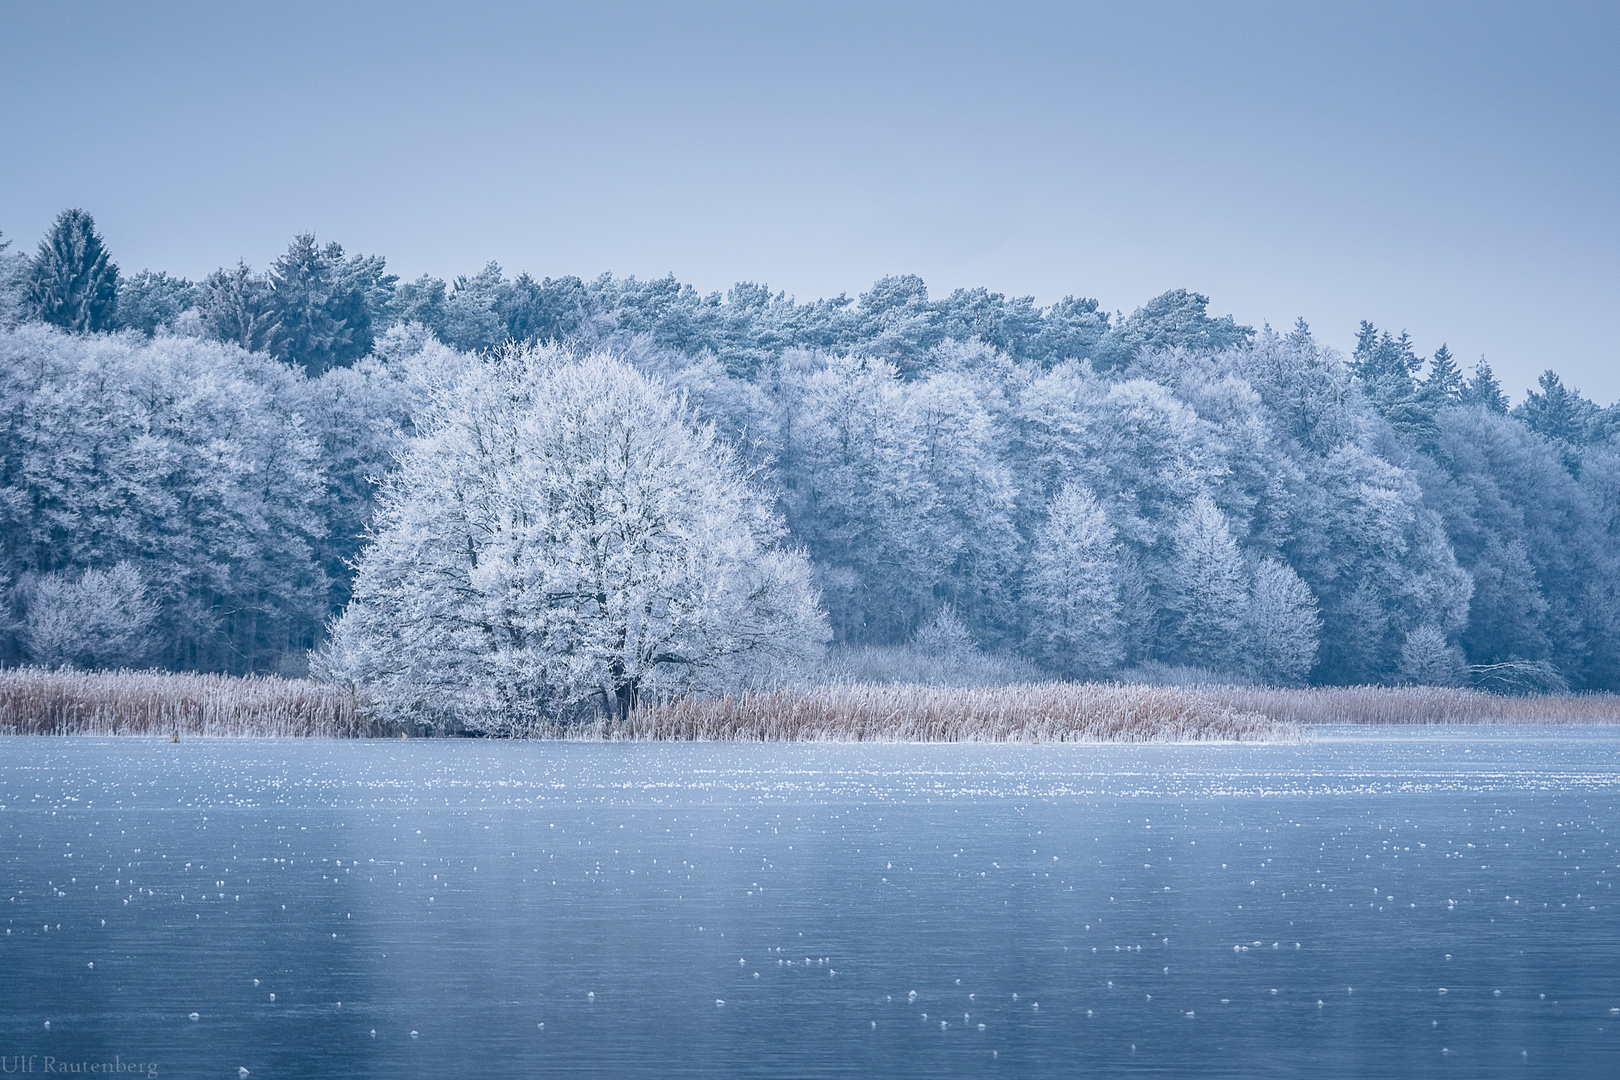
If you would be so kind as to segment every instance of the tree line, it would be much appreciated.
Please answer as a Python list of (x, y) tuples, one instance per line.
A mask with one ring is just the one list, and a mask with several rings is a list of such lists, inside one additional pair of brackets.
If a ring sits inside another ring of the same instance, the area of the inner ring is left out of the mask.
[[(32, 255), (0, 250), (0, 660), (226, 671), (300, 670), (362, 581), (413, 581), (396, 547), (410, 484), (430, 490), (449, 417), (514, 379), (522, 344), (553, 343), (549, 365), (606, 355), (636, 377), (593, 369), (601, 395), (638, 396), (647, 415), (678, 416), (700, 448), (705, 430), (736, 460), (715, 491), (746, 481), (751, 520), (779, 522), (725, 543), (804, 556), (804, 587), (820, 599), (825, 627), (804, 632), (846, 645), (952, 641), (955, 647), (1020, 656), (1066, 678), (1146, 677), (1180, 668), (1275, 684), (1417, 682), (1517, 690), (1620, 689), (1620, 411), (1591, 402), (1550, 372), (1513, 408), (1484, 359), (1465, 372), (1444, 346), (1425, 358), (1409, 338), (1363, 323), (1351, 357), (1322, 346), (1302, 322), (1284, 333), (1209, 315), (1207, 297), (1176, 289), (1123, 316), (1073, 296), (1048, 306), (975, 288), (934, 300), (917, 277), (884, 278), (863, 294), (803, 303), (747, 282), (713, 295), (667, 279), (509, 277), (494, 263), (472, 278), (397, 280), (383, 261), (302, 235), (262, 274), (240, 263), (195, 282), (151, 271), (123, 277), (86, 213), (65, 211)], [(366, 575), (384, 549), (399, 579)]]

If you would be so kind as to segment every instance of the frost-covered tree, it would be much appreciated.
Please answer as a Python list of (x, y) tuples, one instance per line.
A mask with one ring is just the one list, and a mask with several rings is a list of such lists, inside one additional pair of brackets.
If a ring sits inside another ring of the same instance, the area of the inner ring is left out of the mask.
[(220, 268), (208, 276), (199, 289), (199, 308), (204, 328), (214, 339), (252, 351), (266, 349), (275, 318), (270, 305), (270, 285), (264, 278), (254, 274), (244, 262), (239, 262), (235, 268)]
[(1613, 621), (1615, 587), (1620, 581), (1620, 555), (1607, 493), (1620, 479), (1609, 451), (1588, 449), (1579, 479), (1569, 474), (1560, 444), (1537, 435), (1512, 418), (1480, 408), (1454, 408), (1439, 413), (1439, 459), (1420, 473), (1427, 503), (1440, 515), (1458, 560), (1476, 582), (1465, 623), (1456, 634), (1472, 665), (1549, 661), (1578, 689), (1608, 685), (1620, 657)]
[(1131, 314), (1102, 341), (1095, 359), (1099, 368), (1104, 370), (1126, 366), (1145, 350), (1179, 348), (1199, 352), (1216, 352), (1241, 345), (1254, 335), (1252, 328), (1236, 324), (1231, 315), (1213, 319), (1207, 314), (1208, 297), (1183, 289), (1175, 289), (1156, 297)]
[(3, 233), (0, 233), (0, 329), (8, 328), (17, 324), (26, 316), (27, 309), (26, 300), (28, 259), (20, 253), (11, 251), (12, 241), (3, 239)]
[(1437, 686), (1462, 686), (1467, 679), (1467, 666), (1460, 648), (1451, 643), (1439, 628), (1426, 624), (1407, 633), (1400, 652), (1399, 674), (1401, 681), (1411, 684)]
[(1448, 347), (1442, 344), (1431, 359), (1428, 374), (1417, 391), (1418, 402), (1431, 414), (1441, 408), (1459, 403), (1465, 388), (1465, 380)]
[(299, 234), (269, 271), (267, 306), (271, 318), (267, 343), (270, 351), (280, 359), (297, 364), (316, 376), (333, 367), (349, 365), (370, 351), (373, 341), (374, 317), (388, 305), (396, 279), (384, 272), (384, 261), (377, 256), (345, 258), (342, 246), (332, 242), (320, 247), (312, 234)]
[(1240, 665), (1242, 646), (1239, 633), (1246, 617), (1247, 595), (1242, 553), (1231, 536), (1226, 518), (1207, 494), (1200, 494), (1186, 509), (1174, 529), (1174, 560), (1164, 571), (1168, 579), (1166, 591), (1174, 621), (1175, 652), (1169, 655), (1175, 662), (1216, 671), (1232, 671)]
[(1025, 577), (1023, 593), (1029, 625), (1027, 649), (1045, 665), (1068, 676), (1097, 677), (1110, 672), (1123, 658), (1119, 592), (1120, 582), (1119, 552), (1113, 528), (1091, 491), (1074, 482), (1065, 485), (1049, 505), (1047, 519), (1036, 532)]
[(977, 644), (968, 628), (957, 615), (953, 608), (947, 605), (940, 608), (933, 618), (923, 625), (912, 638), (912, 645), (926, 655), (944, 661), (961, 660), (975, 656), (978, 652)]
[(622, 361), (600, 353), (580, 358), (556, 346), (516, 348), (473, 362), (455, 385), (434, 392), (395, 473), (383, 485), (373, 540), (361, 557), (353, 599), (334, 628), (324, 673), (366, 686), (389, 714), (518, 729), (592, 704), (622, 719), (648, 691), (735, 686), (801, 661), (817, 651), (827, 634), (803, 555), (780, 547), (782, 527), (731, 451), (678, 398)]
[(938, 569), (932, 584), (934, 594), (975, 624), (985, 637), (999, 641), (1010, 634), (1017, 618), (1012, 608), (1012, 587), (1019, 564), (1020, 539), (1014, 528), (1015, 490), (1001, 451), (992, 416), (981, 401), (982, 389), (969, 374), (944, 370), (906, 388), (907, 412), (921, 455), (919, 466), (930, 500), (923, 510), (922, 530), (930, 564)]
[(119, 268), (112, 262), (91, 215), (80, 209), (62, 210), (31, 261), (27, 273), (27, 303), (34, 316), (47, 323), (73, 331), (94, 332), (113, 328), (119, 288)]
[(1504, 414), (1508, 411), (1508, 401), (1483, 354), (1475, 366), (1473, 377), (1466, 381), (1460, 392), (1460, 403), (1478, 406), (1495, 413)]
[(490, 262), (477, 275), (457, 277), (444, 302), (439, 332), (445, 342), (456, 348), (469, 351), (495, 347), (507, 339), (507, 326), (500, 309), (504, 290), (502, 270), (496, 262)]
[[(164, 667), (241, 672), (274, 670), (283, 657), (300, 655), (314, 645), (328, 611), (327, 578), (313, 559), (326, 527), (320, 510), (324, 485), (318, 446), (306, 433), (298, 374), (267, 357), (197, 338), (72, 334), (34, 323), (0, 333), (0, 569), (19, 583), (58, 573), (68, 576), (126, 561), (138, 568), (159, 614), (153, 625), (154, 662)], [(0, 656), (17, 657), (21, 646), (0, 640)]]
[(183, 278), (175, 278), (162, 271), (144, 270), (119, 282), (117, 309), (117, 323), (120, 328), (136, 330), (149, 337), (162, 330), (172, 329), (182, 312), (197, 306), (200, 290), (191, 282)]
[(1263, 559), (1255, 564), (1250, 575), (1249, 594), (1245, 605), (1239, 647), (1247, 672), (1256, 679), (1268, 685), (1293, 686), (1304, 684), (1315, 664), (1321, 622), (1314, 597), (1305, 583), (1286, 563), (1273, 559)]
[(149, 634), (159, 613), (138, 570), (128, 562), (120, 562), (107, 571), (91, 568), (77, 575), (48, 574), (32, 582), (23, 629), (28, 658), (35, 663), (52, 667), (67, 665), (87, 669), (121, 668), (137, 665), (149, 658), (153, 643)]
[(1352, 366), (1361, 389), (1373, 406), (1399, 435), (1421, 446), (1432, 437), (1432, 406), (1421, 399), (1416, 373), (1423, 363), (1414, 350), (1409, 334), (1403, 331), (1397, 338), (1386, 331), (1380, 332), (1369, 322), (1363, 321), (1360, 325)]
[(999, 453), (996, 428), (971, 379), (945, 371), (920, 381), (904, 381), (894, 365), (864, 357), (835, 357), (798, 353), (781, 379), (784, 502), (790, 526), (817, 557), (820, 582), (839, 640), (898, 644), (941, 603), (949, 604), (990, 643), (1010, 634), (1015, 617), (1009, 600), (1020, 540), (1013, 526), (1014, 488)]
[(1528, 391), (1525, 400), (1514, 411), (1514, 415), (1531, 430), (1567, 448), (1566, 459), (1571, 463), (1572, 471), (1579, 471), (1579, 454), (1575, 448), (1606, 441), (1614, 430), (1613, 417), (1575, 389), (1565, 387), (1557, 374), (1548, 369), (1538, 379), (1542, 392)]

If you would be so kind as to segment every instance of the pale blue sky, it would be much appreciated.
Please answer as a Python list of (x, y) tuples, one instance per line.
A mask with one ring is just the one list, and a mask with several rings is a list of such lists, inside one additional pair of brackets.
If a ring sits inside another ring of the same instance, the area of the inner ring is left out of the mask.
[(1515, 397), (1548, 365), (1606, 404), (1620, 391), (1620, 4), (617, 4), (38, 4), (0, 0), (0, 230), (29, 249), (62, 206), (90, 209), (125, 271), (151, 266), (196, 277), (240, 257), (261, 268), (301, 229), (386, 257), (401, 275), (471, 273), (489, 259), (539, 275), (674, 274), (706, 291), (754, 279), (804, 298), (863, 290), (882, 273), (920, 273), (936, 295), (974, 284), (1048, 303), (1072, 292), (1127, 311), (1166, 288), (1205, 291), (1215, 312), (1285, 327), (1303, 315), (1323, 339), (1346, 348), (1360, 318), (1411, 332), (1425, 354), (1445, 340), (1466, 365), (1485, 352)]

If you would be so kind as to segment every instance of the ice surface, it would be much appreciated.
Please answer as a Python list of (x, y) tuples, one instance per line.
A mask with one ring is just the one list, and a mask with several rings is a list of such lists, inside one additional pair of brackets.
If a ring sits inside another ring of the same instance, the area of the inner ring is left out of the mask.
[(743, 1076), (1200, 1074), (1242, 1076), (1615, 1075), (1620, 1055), (1620, 913), (1612, 887), (1620, 865), (1620, 730), (1612, 729), (1327, 729), (1305, 745), (1055, 746), (666, 744), (0, 739), (0, 1055), (155, 1062), (162, 1076), (506, 1075)]

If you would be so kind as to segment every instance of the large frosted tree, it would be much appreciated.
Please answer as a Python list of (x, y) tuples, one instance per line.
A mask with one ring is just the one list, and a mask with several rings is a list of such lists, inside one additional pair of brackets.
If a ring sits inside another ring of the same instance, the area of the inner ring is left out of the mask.
[(473, 363), (454, 385), (434, 392), (396, 471), (382, 487), (373, 541), (361, 557), (353, 599), (334, 629), (324, 671), (367, 687), (389, 715), (512, 730), (595, 706), (623, 719), (647, 691), (729, 687), (768, 676), (815, 653), (827, 636), (805, 557), (779, 546), (783, 528), (730, 449), (659, 383), (609, 355), (576, 356), (555, 346), (515, 348)]

